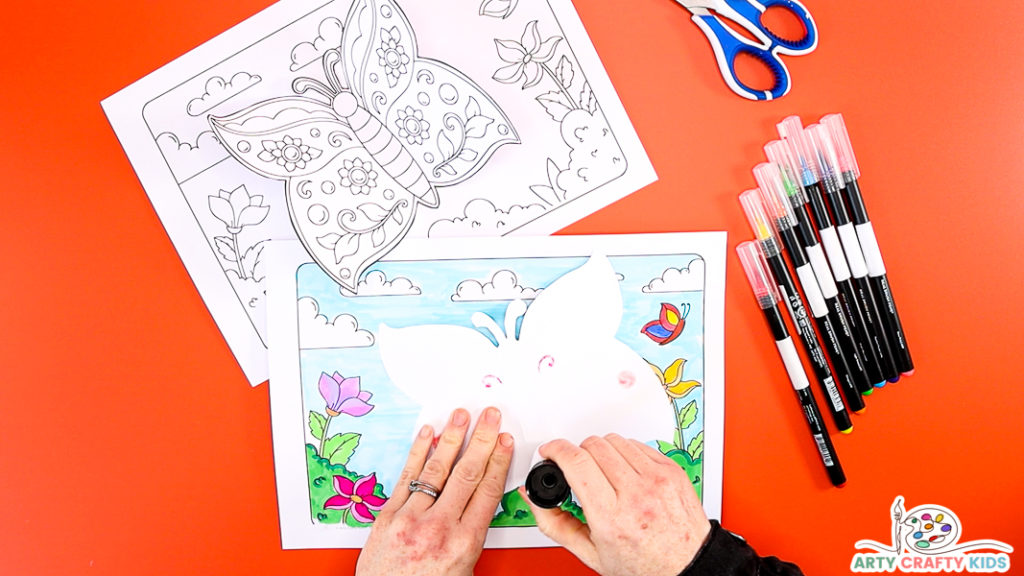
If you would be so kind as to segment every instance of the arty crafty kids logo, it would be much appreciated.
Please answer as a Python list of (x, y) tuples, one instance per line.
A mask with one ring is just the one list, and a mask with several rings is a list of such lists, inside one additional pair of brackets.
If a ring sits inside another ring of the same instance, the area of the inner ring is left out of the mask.
[(859, 573), (901, 572), (910, 573), (1004, 573), (1009, 570), (1012, 547), (1002, 542), (994, 540), (979, 540), (959, 542), (962, 524), (954, 513), (945, 507), (933, 505), (922, 505), (907, 511), (903, 508), (903, 496), (898, 496), (892, 505), (892, 544), (888, 545), (872, 540), (859, 540), (854, 546), (859, 550), (873, 550), (873, 553), (856, 553), (851, 562), (851, 571)]

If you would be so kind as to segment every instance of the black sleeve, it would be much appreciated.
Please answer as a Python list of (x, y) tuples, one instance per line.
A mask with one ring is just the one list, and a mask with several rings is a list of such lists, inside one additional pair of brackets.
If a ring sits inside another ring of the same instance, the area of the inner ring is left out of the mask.
[(679, 576), (804, 576), (795, 564), (784, 562), (775, 557), (760, 558), (756, 553), (745, 541), (722, 528), (719, 522), (712, 520), (710, 533), (691, 563)]

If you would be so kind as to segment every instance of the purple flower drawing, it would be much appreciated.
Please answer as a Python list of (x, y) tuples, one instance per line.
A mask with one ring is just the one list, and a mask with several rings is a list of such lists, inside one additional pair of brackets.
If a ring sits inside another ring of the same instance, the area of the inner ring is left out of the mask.
[(374, 406), (367, 403), (372, 396), (372, 392), (360, 390), (360, 377), (345, 378), (336, 371), (332, 376), (322, 372), (319, 382), (319, 390), (326, 403), (326, 411), (331, 418), (341, 414), (345, 414), (356, 417), (360, 417), (370, 412)]

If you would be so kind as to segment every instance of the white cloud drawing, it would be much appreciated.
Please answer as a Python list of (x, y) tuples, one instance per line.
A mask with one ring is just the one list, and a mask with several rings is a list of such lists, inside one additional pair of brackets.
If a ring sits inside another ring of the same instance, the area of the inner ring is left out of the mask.
[(310, 297), (303, 297), (297, 300), (299, 332), (299, 343), (301, 349), (370, 347), (374, 344), (375, 339), (372, 333), (359, 327), (357, 319), (353, 316), (348, 314), (340, 314), (330, 321), (325, 315), (320, 314), (318, 301)]
[(243, 71), (235, 74), (228, 80), (218, 76), (214, 76), (208, 79), (205, 86), (205, 92), (200, 96), (191, 100), (187, 106), (187, 112), (190, 116), (197, 117), (261, 82), (262, 78), (257, 75), (252, 75)]
[(301, 42), (291, 50), (291, 63), (290, 70), (294, 72), (320, 59), (327, 50), (340, 47), (342, 39), (343, 25), (339, 18), (329, 17), (320, 22), (318, 36), (311, 42)]
[(520, 286), (518, 276), (512, 271), (508, 270), (499, 270), (493, 274), (490, 280), (483, 283), (477, 280), (469, 279), (460, 282), (455, 292), (451, 297), (451, 301), (483, 301), (506, 300), (527, 300), (535, 298), (542, 290)]
[(691, 261), (687, 268), (667, 268), (660, 277), (652, 280), (641, 290), (645, 293), (667, 293), (691, 291), (700, 291), (704, 289), (705, 263), (703, 259), (698, 257)]
[(156, 142), (176, 180), (180, 183), (207, 169), (218, 162), (228, 157), (228, 153), (221, 144), (212, 131), (205, 131), (198, 135), (195, 145), (187, 141), (183, 143), (174, 133), (166, 132), (157, 136)]
[(344, 296), (349, 296), (412, 296), (421, 294), (421, 288), (415, 285), (406, 277), (397, 277), (389, 281), (383, 272), (374, 270), (368, 273), (365, 278), (357, 283), (357, 292), (353, 293), (343, 287), (339, 288)]
[(485, 199), (474, 199), (465, 206), (463, 217), (449, 220), (440, 220), (432, 224), (428, 232), (428, 237), (480, 237), (502, 235), (529, 221), (537, 218), (544, 214), (546, 209), (539, 204), (533, 204), (526, 206), (512, 206), (507, 211), (495, 207), (493, 203)]

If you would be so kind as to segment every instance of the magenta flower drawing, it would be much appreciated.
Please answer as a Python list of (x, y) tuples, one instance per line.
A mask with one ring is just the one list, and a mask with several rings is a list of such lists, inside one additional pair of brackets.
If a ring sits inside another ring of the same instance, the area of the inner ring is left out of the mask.
[(381, 510), (387, 500), (383, 497), (374, 495), (373, 492), (377, 484), (375, 473), (368, 476), (361, 477), (354, 482), (346, 477), (339, 475), (333, 476), (333, 485), (337, 494), (327, 499), (322, 508), (327, 509), (348, 511), (358, 521), (362, 523), (371, 523), (376, 519), (372, 512)]
[(360, 389), (360, 377), (345, 378), (336, 371), (332, 376), (322, 372), (319, 382), (319, 390), (326, 403), (326, 411), (331, 418), (341, 414), (345, 414), (356, 417), (360, 417), (370, 412), (375, 407), (367, 402), (372, 397), (372, 393)]

